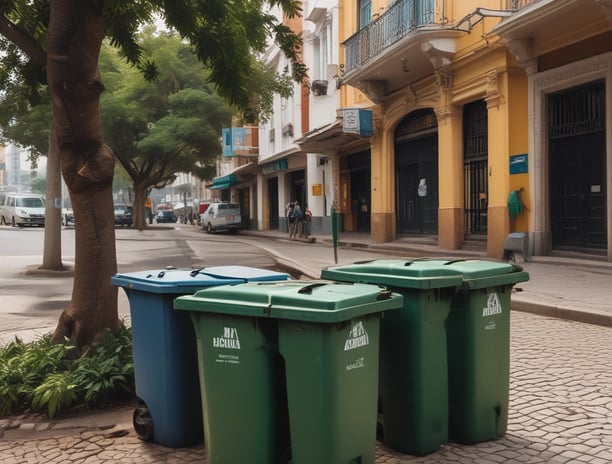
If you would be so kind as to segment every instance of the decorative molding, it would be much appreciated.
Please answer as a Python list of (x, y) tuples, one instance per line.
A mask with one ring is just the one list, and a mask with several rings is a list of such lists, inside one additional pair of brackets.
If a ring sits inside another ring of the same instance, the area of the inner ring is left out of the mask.
[(425, 40), (421, 41), (421, 50), (431, 63), (434, 69), (435, 70), (448, 65), (451, 63), (452, 57), (456, 50), (455, 39), (441, 38)]
[(401, 100), (406, 105), (410, 105), (414, 106), (417, 102), (417, 98), (416, 94), (412, 88), (413, 87), (407, 86), (404, 90), (403, 96)]
[[(534, 76), (534, 85), (536, 90), (546, 89), (566, 82), (575, 80), (586, 81), (585, 77), (594, 74), (600, 74), (605, 73), (612, 68), (612, 61), (609, 59), (602, 59), (600, 56), (587, 59), (582, 63), (568, 65), (561, 69), (557, 69), (545, 72), (543, 76)], [(612, 59), (612, 53), (603, 54), (604, 58), (607, 54)]]
[(507, 42), (506, 44), (509, 50), (514, 56), (520, 64), (534, 58), (533, 49), (533, 38), (527, 38), (525, 39), (513, 39)]
[(487, 103), (487, 108), (494, 108), (504, 103), (503, 95), (499, 87), (499, 73), (496, 69), (491, 71), (486, 74), (486, 95), (485, 99)]
[(435, 73), (436, 85), (440, 87), (441, 88), (447, 89), (451, 87), (452, 85), (452, 74), (447, 72), (439, 71), (435, 71)]

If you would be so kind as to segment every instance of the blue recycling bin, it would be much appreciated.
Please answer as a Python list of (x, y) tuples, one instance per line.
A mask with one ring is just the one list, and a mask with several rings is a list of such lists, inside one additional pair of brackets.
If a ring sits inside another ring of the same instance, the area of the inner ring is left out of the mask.
[(179, 296), (189, 295), (208, 287), (249, 282), (287, 280), (288, 274), (258, 268), (237, 266), (219, 266), (197, 269), (148, 270), (124, 274), (115, 274), (111, 279), (112, 284), (122, 287), (128, 296), (132, 324), (135, 383), (139, 404), (135, 410), (133, 420), (135, 430), (140, 438), (170, 447), (186, 447), (202, 442), (204, 438), (196, 340), (192, 323), (188, 314), (173, 310), (173, 300)]

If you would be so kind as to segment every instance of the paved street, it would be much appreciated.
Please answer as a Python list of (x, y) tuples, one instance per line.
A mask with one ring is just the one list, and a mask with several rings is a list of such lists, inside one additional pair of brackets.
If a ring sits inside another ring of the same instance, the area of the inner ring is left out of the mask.
[[(602, 464), (612, 462), (612, 329), (604, 325), (589, 324), (513, 310), (511, 322), (511, 363), (510, 408), (507, 434), (502, 439), (470, 446), (449, 443), (436, 452), (423, 457), (415, 457), (395, 452), (378, 443), (376, 462), (392, 464), (413, 463), (554, 463), (583, 463)], [(203, 446), (184, 449), (172, 449), (138, 440), (132, 426), (132, 407), (108, 407), (103, 412), (50, 421), (41, 416), (25, 416), (0, 419), (0, 464), (126, 463), (206, 463), (206, 453)], [(296, 244), (276, 243), (269, 240), (261, 246), (277, 253), (286, 252), (295, 264), (296, 256), (302, 256), (300, 266), (313, 269), (321, 266), (323, 257), (329, 262), (329, 250), (303, 248)], [(178, 262), (188, 257), (195, 262), (201, 262), (206, 255), (206, 246), (219, 247), (220, 236), (213, 240), (190, 233), (180, 237), (177, 256), (170, 258)], [(130, 269), (141, 268), (146, 255), (146, 242), (138, 241), (125, 245), (135, 231), (121, 231), (118, 238), (120, 266), (129, 265)], [(43, 331), (40, 322), (52, 324), (53, 318), (39, 317), (28, 311), (13, 313), (3, 314), (2, 330)], [(585, 294), (600, 292), (594, 303), (595, 307), (606, 311), (603, 288), (609, 275), (599, 282), (595, 273), (593, 279), (587, 279), (588, 271), (580, 274), (584, 286), (597, 281), (595, 291), (585, 290)], [(32, 303), (39, 307), (47, 292), (59, 302), (65, 301), (67, 295), (56, 290), (57, 285), (43, 285), (32, 297)], [(146, 231), (147, 239), (156, 247), (171, 240), (164, 232)], [(532, 279), (519, 294), (538, 295), (538, 279)], [(341, 258), (349, 262), (364, 258), (361, 251), (350, 252), (342, 249)], [(5, 283), (18, 283), (5, 268), (0, 276)], [(10, 291), (6, 301), (15, 304), (21, 291)], [(534, 275), (545, 277), (547, 272), (534, 265)], [(121, 291), (120, 311), (125, 314), (127, 304)], [(241, 253), (248, 253), (246, 236), (240, 248)], [(37, 278), (36, 282), (44, 284), (45, 280)]]
[[(376, 462), (392, 464), (413, 463), (433, 464), (438, 463), (577, 463), (606, 464), (612, 462), (612, 347), (609, 328), (516, 312), (512, 314), (510, 412), (507, 435), (502, 439), (471, 446), (448, 444), (439, 451), (422, 458), (396, 453), (379, 444)], [(41, 418), (25, 417), (9, 426), (0, 439), (0, 460), (3, 464), (76, 463), (206, 463), (204, 446), (177, 450), (140, 441), (133, 432), (130, 408), (116, 408), (94, 418), (86, 417), (49, 422)], [(0, 419), (0, 430), (2, 425), (8, 419)]]

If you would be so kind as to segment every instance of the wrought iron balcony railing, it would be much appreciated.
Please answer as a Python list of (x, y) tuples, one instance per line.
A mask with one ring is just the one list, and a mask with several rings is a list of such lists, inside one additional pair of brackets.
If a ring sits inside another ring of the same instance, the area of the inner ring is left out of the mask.
[(540, 0), (506, 0), (507, 5), (506, 8), (510, 10), (518, 10), (532, 3), (539, 1)]
[(353, 69), (366, 63), (371, 59), (413, 31), (422, 26), (434, 24), (435, 0), (398, 0), (376, 19), (348, 39), (344, 43), (346, 55), (346, 73)]
[[(447, 18), (442, 18), (438, 24), (435, 17), (435, 10), (436, 0), (396, 0), (383, 14), (350, 37), (343, 43), (345, 50), (345, 72), (349, 72), (354, 69), (367, 63), (386, 49), (423, 26), (429, 26), (447, 24)], [(506, 0), (506, 9), (516, 11), (541, 0)]]

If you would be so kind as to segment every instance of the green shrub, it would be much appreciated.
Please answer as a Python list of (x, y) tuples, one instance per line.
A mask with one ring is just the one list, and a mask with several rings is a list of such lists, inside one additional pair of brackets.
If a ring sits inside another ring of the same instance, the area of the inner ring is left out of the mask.
[(118, 331), (107, 333), (101, 342), (90, 350), (85, 356), (74, 359), (74, 347), (67, 343), (61, 344), (50, 343), (50, 334), (26, 345), (19, 338), (0, 348), (0, 416), (26, 411), (30, 408), (36, 412), (46, 412), (50, 417), (67, 408), (79, 405), (91, 406), (115, 399), (134, 398), (134, 381), (132, 351), (132, 329), (122, 324)]

